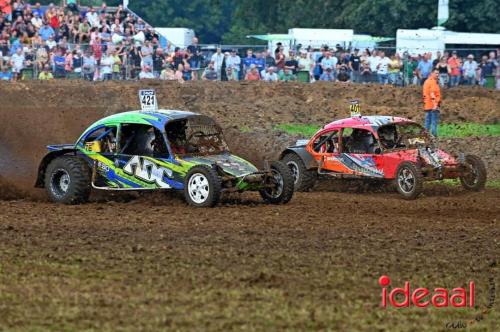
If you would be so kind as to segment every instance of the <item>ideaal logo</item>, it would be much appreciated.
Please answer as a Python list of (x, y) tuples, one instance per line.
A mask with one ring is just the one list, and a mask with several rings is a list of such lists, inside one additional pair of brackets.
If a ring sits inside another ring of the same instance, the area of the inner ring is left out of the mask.
[[(420, 287), (412, 289), (409, 281), (406, 281), (403, 288), (397, 287), (393, 288), (388, 295), (387, 285), (388, 287), (391, 283), (391, 279), (387, 276), (384, 275), (379, 278), (379, 283), (382, 287), (382, 307), (386, 308), (388, 303), (394, 307), (399, 308), (406, 307), (410, 307), (410, 302), (413, 306), (420, 307), (427, 307), (431, 305), (437, 308), (453, 306), (451, 307), (465, 307), (474, 308), (475, 298), (475, 286), (474, 281), (470, 281), (467, 288), (454, 288), (450, 291), (445, 288), (435, 288), (431, 291), (430, 289)], [(398, 301), (397, 297), (401, 297), (402, 294), (403, 299)]]
[[(469, 281), (468, 287), (464, 288), (462, 287), (454, 288), (450, 291), (445, 288), (436, 288), (432, 291), (427, 288), (418, 287), (412, 290), (410, 282), (406, 281), (403, 288), (395, 287), (388, 293), (387, 287), (392, 283), (388, 276), (383, 275), (379, 279), (379, 285), (382, 286), (382, 307), (385, 308), (390, 305), (397, 308), (408, 307), (412, 304), (417, 307), (427, 307), (431, 305), (437, 308), (448, 307), (450, 306), (460, 308), (468, 307), (475, 310), (475, 285), (474, 281)], [(488, 313), (494, 306), (496, 295), (496, 287), (493, 276), (488, 279), (489, 287), (489, 295), (487, 304), (483, 308), (479, 307), (480, 311), (474, 318), (467, 321), (461, 320), (453, 322), (446, 322), (445, 327), (448, 329), (463, 329), (483, 320)], [(398, 302), (397, 296), (400, 298)]]

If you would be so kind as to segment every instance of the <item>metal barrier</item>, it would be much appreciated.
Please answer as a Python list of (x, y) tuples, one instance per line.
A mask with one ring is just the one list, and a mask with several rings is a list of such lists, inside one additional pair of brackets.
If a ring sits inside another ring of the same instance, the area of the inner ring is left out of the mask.
[[(101, 61), (96, 61), (95, 71), (85, 70), (83, 55), (87, 49), (93, 49), (89, 44), (67, 44), (67, 51), (80, 50), (72, 64), (66, 68), (50, 62), (50, 70), (55, 78), (98, 80), (129, 80), (138, 79), (142, 67), (142, 63), (130, 55), (131, 46), (125, 46), (120, 55), (121, 63), (111, 65), (111, 73), (108, 65), (104, 65)], [(401, 58), (392, 58), (392, 64), (385, 64), (386, 68), (382, 69), (371, 66), (371, 71), (366, 70), (348, 71), (348, 80), (355, 83), (381, 83), (399, 86), (414, 85), (420, 85), (423, 81), (417, 76), (416, 71), (418, 64), (416, 59), (404, 56)], [(484, 75), (480, 71), (472, 78), (466, 79), (461, 72), (457, 82), (452, 83), (452, 78), (449, 73), (443, 73), (440, 78), (441, 85), (470, 85), (475, 83), (488, 88), (495, 88), (500, 77), (500, 65), (496, 67), (497, 72), (490, 75)], [(28, 53), (26, 57), (30, 59), (30, 64), (22, 71), (21, 80), (38, 79), (44, 63), (37, 58), (38, 54), (37, 49), (27, 46)], [(242, 63), (247, 49), (251, 48), (255, 51), (265, 51), (265, 46), (245, 45), (200, 45), (205, 59), (209, 60), (217, 47), (221, 47), (224, 52), (233, 49), (238, 49)], [(310, 82), (310, 76), (320, 80), (320, 72), (318, 60), (312, 73), (305, 71), (297, 71), (296, 80), (300, 82)], [(496, 51), (492, 49), (457, 49), (462, 54), (478, 54), (475, 56), (487, 56), (490, 51)], [(344, 50), (334, 51), (334, 55), (338, 58), (338, 63), (348, 63), (343, 56)], [(383, 47), (379, 49), (390, 56), (395, 55), (395, 47)], [(370, 67), (369, 59), (361, 57), (361, 69)], [(151, 70), (157, 79), (162, 69), (154, 64)], [(206, 65), (210, 61), (203, 61), (203, 65), (197, 72), (197, 76), (200, 80)], [(101, 44), (104, 54), (107, 48), (115, 46), (112, 44)], [(308, 55), (316, 61), (320, 54), (314, 52)], [(339, 68), (334, 69), (335, 76), (339, 74)], [(245, 78), (240, 67), (241, 79)], [(5, 65), (4, 61), (0, 61), (1, 68)], [(445, 50), (450, 54), (455, 49)], [(363, 50), (359, 53), (363, 56)]]

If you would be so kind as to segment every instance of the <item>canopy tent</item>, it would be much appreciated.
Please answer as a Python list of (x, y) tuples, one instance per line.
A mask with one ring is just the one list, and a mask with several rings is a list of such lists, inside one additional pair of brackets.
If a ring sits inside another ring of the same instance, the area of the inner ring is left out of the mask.
[(367, 35), (355, 35), (357, 34), (353, 35), (353, 41), (360, 42), (373, 42), (377, 43), (382, 42), (395, 40), (395, 38), (387, 37), (378, 37)]
[(288, 34), (268, 34), (264, 35), (248, 35), (245, 37), (249, 38), (253, 38), (265, 41), (281, 41), (292, 40), (292, 36)]

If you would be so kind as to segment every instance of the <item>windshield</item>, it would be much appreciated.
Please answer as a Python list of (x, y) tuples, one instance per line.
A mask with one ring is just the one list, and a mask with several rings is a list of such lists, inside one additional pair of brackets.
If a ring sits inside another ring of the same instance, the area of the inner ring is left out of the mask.
[(380, 142), (385, 149), (393, 149), (402, 148), (404, 149), (415, 148), (421, 145), (427, 145), (429, 138), (428, 134), (422, 126), (413, 122), (404, 122), (402, 123), (392, 124), (381, 126), (378, 130), (378, 134)]
[(173, 121), (166, 125), (166, 132), (168, 140), (173, 153), (177, 155), (209, 155), (220, 154), (228, 151), (227, 143), (224, 140), (221, 128), (210, 117), (198, 115), (185, 119)]

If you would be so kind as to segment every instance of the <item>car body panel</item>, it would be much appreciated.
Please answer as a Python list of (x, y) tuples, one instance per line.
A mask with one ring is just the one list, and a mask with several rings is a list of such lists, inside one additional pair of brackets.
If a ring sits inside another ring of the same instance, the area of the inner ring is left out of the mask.
[[(295, 151), (298, 147), (302, 153), (297, 154), (310, 165), (310, 159), (315, 160), (320, 173), (342, 176), (349, 176), (378, 179), (394, 179), (399, 165), (405, 160), (419, 165), (424, 168), (438, 170), (442, 174), (452, 177), (459, 173), (453, 171), (461, 165), (458, 160), (444, 151), (427, 147), (415, 148), (396, 148), (392, 149), (382, 148), (378, 133), (380, 127), (393, 124), (416, 124), (407, 118), (387, 116), (354, 116), (354, 117), (333, 121), (317, 131), (305, 145), (300, 147), (292, 146), (285, 150), (282, 155), (288, 151)], [(344, 130), (347, 128), (366, 130), (372, 134), (380, 150), (376, 153), (350, 153), (344, 152)], [(338, 131), (337, 141), (339, 150), (332, 152), (318, 152), (314, 150), (314, 142), (327, 134)], [(305, 151), (308, 156), (303, 156)], [(450, 172), (441, 172), (447, 170)]]
[[(227, 151), (219, 154), (195, 155), (181, 155), (173, 153), (165, 133), (165, 126), (172, 121), (187, 119), (194, 117), (210, 119), (214, 124), (213, 120), (206, 116), (191, 112), (171, 110), (159, 110), (152, 112), (134, 111), (119, 113), (100, 119), (88, 127), (80, 136), (74, 144), (47, 145), (49, 152), (44, 158), (45, 162), (41, 164), (36, 185), (38, 187), (43, 186), (43, 169), (54, 156), (70, 152), (80, 156), (88, 162), (90, 167), (94, 170), (93, 181), (99, 181), (98, 189), (128, 189), (132, 190), (149, 189), (183, 189), (185, 176), (193, 166), (204, 165), (217, 168), (226, 176), (234, 178), (238, 190), (259, 189), (259, 183), (248, 183), (249, 175), (254, 174), (262, 175), (254, 165), (240, 157), (233, 155)], [(131, 155), (114, 152), (96, 152), (88, 149), (84, 142), (89, 135), (104, 127), (116, 127), (118, 135), (121, 124), (141, 124), (151, 126), (161, 132), (169, 153), (162, 156)], [(253, 180), (260, 178), (253, 176)]]

